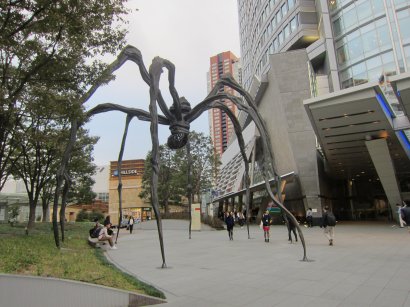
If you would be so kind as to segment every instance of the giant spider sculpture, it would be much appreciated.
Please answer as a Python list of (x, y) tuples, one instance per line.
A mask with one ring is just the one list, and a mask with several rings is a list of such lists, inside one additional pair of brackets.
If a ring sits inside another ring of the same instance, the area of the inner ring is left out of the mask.
[[(110, 103), (101, 104), (88, 111), (84, 120), (74, 119), (71, 124), (70, 139), (64, 153), (57, 175), (57, 182), (54, 199), (53, 222), (54, 233), (57, 246), (59, 246), (57, 217), (58, 201), (64, 180), (64, 185), (62, 193), (62, 205), (60, 216), (64, 217), (65, 200), (70, 184), (70, 179), (66, 168), (74, 145), (78, 128), (91, 117), (100, 113), (112, 111), (119, 111), (127, 114), (118, 163), (118, 170), (119, 182), (118, 186), (119, 200), (119, 225), (122, 219), (121, 209), (122, 199), (121, 165), (129, 124), (132, 119), (136, 117), (141, 120), (150, 122), (150, 128), (152, 144), (152, 158), (151, 199), (156, 218), (162, 258), (162, 268), (166, 267), (161, 218), (159, 211), (159, 206), (157, 189), (158, 185), (159, 159), (158, 124), (168, 125), (171, 132), (167, 142), (168, 146), (172, 149), (177, 149), (187, 145), (188, 156), (189, 160), (189, 135), (190, 123), (200, 116), (203, 112), (212, 108), (218, 108), (225, 112), (232, 122), (238, 141), (245, 166), (245, 178), (246, 196), (245, 203), (247, 212), (249, 212), (250, 190), (249, 163), (245, 153), (245, 146), (239, 122), (230, 109), (222, 103), (220, 99), (228, 99), (234, 103), (238, 109), (247, 113), (254, 122), (259, 131), (263, 151), (261, 167), (266, 189), (271, 200), (288, 216), (297, 227), (303, 247), (303, 261), (307, 261), (306, 252), (306, 247), (303, 234), (295, 218), (273, 194), (269, 181), (269, 176), (275, 176), (277, 187), (277, 194), (280, 195), (280, 177), (275, 174), (270, 140), (264, 123), (251, 96), (233, 79), (227, 75), (221, 77), (213, 89), (206, 98), (192, 109), (188, 101), (184, 97), (180, 98), (174, 85), (175, 67), (170, 61), (156, 56), (153, 60), (148, 72), (144, 64), (141, 53), (138, 49), (132, 46), (126, 46), (113, 63), (108, 66), (104, 76), (110, 75), (128, 60), (135, 62), (139, 67), (142, 78), (149, 87), (150, 100), (149, 107), (149, 112), (139, 109), (126, 107)], [(172, 106), (168, 108), (159, 88), (159, 82), (164, 67), (168, 70), (169, 90), (173, 101)], [(101, 78), (80, 100), (81, 105), (88, 100), (103, 82)], [(243, 97), (243, 99), (219, 90), (225, 86), (232, 88)], [(189, 203), (192, 199), (191, 187), (188, 186)], [(249, 239), (249, 214), (246, 221)], [(158, 114), (157, 103), (163, 114)]]

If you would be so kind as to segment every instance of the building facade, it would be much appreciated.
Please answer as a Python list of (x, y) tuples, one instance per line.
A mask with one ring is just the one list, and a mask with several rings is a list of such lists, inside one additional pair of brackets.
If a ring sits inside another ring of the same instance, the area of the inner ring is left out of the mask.
[[(126, 160), (122, 161), (121, 170), (122, 192), (122, 213), (123, 217), (128, 217), (131, 215), (137, 220), (144, 220), (151, 219), (152, 209), (151, 205), (139, 197), (139, 193), (141, 192), (142, 184), (142, 180), (144, 172), (144, 164), (145, 160), (141, 159), (137, 159), (135, 160)], [(109, 191), (109, 214), (112, 222), (117, 223), (119, 216), (119, 197), (118, 190), (119, 178), (118, 161), (111, 161), (110, 164)]]
[[(285, 205), (296, 214), (311, 206), (316, 217), (320, 217), (323, 206), (330, 205), (339, 219), (380, 219), (397, 218), (396, 205), (410, 199), (410, 123), (409, 119), (410, 89), (409, 59), (410, 29), (410, 2), (399, 0), (370, 0), (350, 1), (326, 0), (308, 1), (300, 0), (262, 1), (238, 0), (241, 53), (243, 64), (243, 84), (254, 98), (259, 110), (267, 125), (272, 144), (276, 169), (279, 175), (293, 170), (295, 179), (284, 188)], [(252, 153), (254, 164), (253, 169), (257, 170), (258, 150), (257, 141)], [(250, 120), (239, 120), (246, 128)], [(217, 200), (224, 201), (224, 195)]]
[[(223, 74), (231, 74), (237, 82), (241, 84), (241, 72), (239, 59), (231, 52), (227, 51), (214, 56), (210, 58), (210, 68), (208, 74), (208, 94), (212, 89)], [(209, 118), (210, 134), (216, 152), (220, 157), (226, 149), (229, 143), (231, 135), (233, 131), (233, 126), (231, 122), (224, 112), (219, 109), (213, 108), (208, 111)], [(230, 100), (221, 100), (236, 116), (237, 114), (237, 108)], [(235, 95), (234, 90), (224, 87), (226, 88), (219, 90)]]

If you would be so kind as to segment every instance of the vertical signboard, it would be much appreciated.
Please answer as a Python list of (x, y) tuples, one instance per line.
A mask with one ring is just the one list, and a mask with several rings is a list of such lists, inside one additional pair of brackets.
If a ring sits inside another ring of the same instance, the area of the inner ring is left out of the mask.
[(191, 230), (201, 231), (201, 217), (200, 213), (201, 208), (200, 203), (195, 203), (191, 205), (191, 217), (192, 221)]

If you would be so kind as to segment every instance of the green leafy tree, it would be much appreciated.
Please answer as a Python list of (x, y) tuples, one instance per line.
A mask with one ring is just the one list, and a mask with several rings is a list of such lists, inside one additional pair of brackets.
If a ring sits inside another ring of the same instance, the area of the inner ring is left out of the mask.
[(82, 106), (77, 103), (79, 97), (97, 80), (109, 80), (113, 76), (105, 76), (101, 73), (106, 66), (97, 57), (106, 54), (114, 54), (124, 46), (126, 32), (123, 27), (124, 23), (123, 17), (128, 12), (124, 5), (127, 0), (98, 0), (76, 1), (54, 0), (36, 0), (14, 1), (0, 1), (0, 163), (0, 191), (22, 153), (16, 147), (25, 131), (20, 131), (27, 120), (25, 116), (27, 110), (35, 99), (42, 101), (53, 101), (66, 111), (66, 118), (79, 117), (82, 112)]
[[(184, 182), (180, 177), (181, 173), (178, 169), (178, 166), (175, 162), (175, 153), (181, 151), (182, 149), (174, 151), (170, 149), (165, 145), (161, 145), (159, 149), (159, 154), (160, 158), (159, 163), (158, 186), (158, 197), (160, 206), (164, 208), (166, 216), (169, 214), (169, 202), (180, 202), (181, 198), (184, 194), (184, 183), (186, 187), (186, 179)], [(142, 198), (151, 202), (151, 181), (152, 175), (151, 152), (149, 152), (146, 157), (142, 182), (142, 189), (139, 195)]]
[[(166, 214), (168, 211), (169, 201), (180, 202), (183, 196), (187, 196), (188, 174), (188, 161), (186, 147), (176, 150), (171, 150), (165, 145), (161, 145), (159, 150), (160, 154), (158, 184), (158, 194), (160, 205), (164, 207)], [(210, 138), (201, 133), (196, 133), (194, 130), (190, 135), (191, 158), (192, 162), (191, 171), (192, 175), (190, 183), (192, 187), (193, 193), (199, 201), (201, 190), (211, 187), (212, 183), (212, 175), (218, 165), (219, 161), (215, 156), (212, 144)], [(151, 179), (152, 175), (151, 156), (149, 152), (145, 161), (145, 168), (142, 183), (142, 190), (139, 195), (142, 199), (151, 200)]]

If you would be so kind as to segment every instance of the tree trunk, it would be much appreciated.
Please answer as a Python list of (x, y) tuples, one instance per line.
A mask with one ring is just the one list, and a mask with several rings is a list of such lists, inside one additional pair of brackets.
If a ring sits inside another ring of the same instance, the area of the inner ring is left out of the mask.
[(29, 199), (29, 221), (28, 219), (27, 229), (29, 230), (34, 228), (35, 220), (36, 216), (35, 215), (36, 208), (36, 204), (34, 200), (33, 199)]
[(47, 201), (43, 200), (42, 205), (43, 212), (42, 213), (42, 222), (45, 223), (50, 221), (50, 216), (49, 203)]
[(70, 186), (70, 182), (68, 178), (67, 180), (66, 178), (65, 183), (63, 188), (62, 201), (60, 212), (60, 220), (61, 238), (62, 242), (64, 242), (65, 236), (64, 229), (65, 231), (65, 212), (67, 201), (67, 197)]

